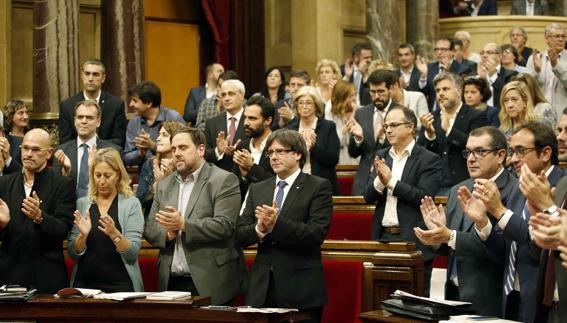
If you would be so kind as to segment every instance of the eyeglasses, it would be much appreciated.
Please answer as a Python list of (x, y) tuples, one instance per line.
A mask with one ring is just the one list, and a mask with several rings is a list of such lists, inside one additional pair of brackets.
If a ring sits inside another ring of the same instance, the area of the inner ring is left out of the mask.
[(451, 48), (436, 47), (435, 46), (434, 51), (441, 51), (443, 52), (451, 50), (449, 49)]
[(22, 151), (22, 152), (26, 153), (24, 152), (30, 151), (35, 154), (40, 153), (38, 152), (49, 150), (50, 148), (33, 147), (22, 145), (19, 146)]
[(299, 106), (313, 106), (314, 104), (314, 102), (312, 101), (298, 101), (297, 104)]
[(294, 150), (288, 149), (276, 149), (274, 150), (268, 150), (265, 154), (265, 155), (267, 158), (271, 158), (274, 154), (277, 156), (281, 156), (286, 153), (292, 152)]
[(566, 37), (566, 35), (564, 34), (557, 34), (553, 35), (550, 35), (548, 36), (557, 40), (561, 39), (565, 39)]
[(500, 54), (496, 51), (480, 51), (480, 55), (485, 55), (483, 54), (489, 55), (493, 55)]
[(476, 160), (477, 159), (484, 158), (489, 153), (498, 151), (500, 149), (481, 149), (469, 150), (467, 149), (462, 151), (462, 155), (466, 160), (472, 154)]
[(517, 154), (519, 158), (523, 158), (524, 156), (530, 152), (539, 149), (536, 147), (529, 147), (527, 148), (523, 147), (520, 147), (516, 148), (509, 148), (507, 151), (508, 156), (511, 157), (515, 154)]
[(414, 124), (410, 122), (403, 122), (399, 123), (397, 122), (393, 122), (388, 124), (384, 123), (383, 126), (383, 127), (386, 131), (389, 127), (390, 128), (394, 129), (401, 125)]

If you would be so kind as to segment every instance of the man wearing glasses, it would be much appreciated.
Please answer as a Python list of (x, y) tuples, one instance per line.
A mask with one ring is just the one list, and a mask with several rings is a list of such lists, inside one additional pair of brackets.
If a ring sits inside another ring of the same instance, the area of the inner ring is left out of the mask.
[(359, 166), (354, 181), (352, 191), (352, 195), (363, 195), (368, 178), (373, 164), (376, 151), (389, 146), (383, 126), (385, 114), (391, 109), (400, 105), (391, 98), (391, 88), (397, 81), (397, 76), (393, 71), (379, 70), (372, 73), (369, 77), (368, 81), (369, 91), (372, 99), (372, 103), (361, 108), (356, 111), (354, 121), (347, 122), (347, 126), (351, 129), (352, 134), (348, 148), (349, 155), (355, 158), (361, 156)]
[[(477, 236), (474, 222), (464, 214), (485, 209), (482, 201), (477, 198), (478, 193), (475, 189), (476, 184), (488, 181), (494, 182), (500, 192), (502, 204), (508, 203), (511, 194), (518, 186), (518, 180), (503, 167), (506, 160), (507, 140), (503, 133), (495, 127), (485, 126), (471, 131), (463, 155), (467, 161), (467, 165), (471, 178), (451, 187), (446, 208), (436, 207), (431, 196), (422, 200), (421, 211), (428, 230), (416, 229), (416, 235), (422, 243), (433, 247), (437, 253), (448, 255), (448, 267), (445, 288), (445, 299), (471, 302), (479, 315), (499, 316), (501, 312), (501, 301), (503, 274), (504, 268), (501, 259), (493, 259), (486, 246)], [(491, 218), (493, 225), (495, 220)]]
[(36, 128), (26, 133), (21, 147), (23, 171), (0, 177), (0, 279), (2, 283), (17, 284), (27, 287), (35, 286), (41, 294), (52, 294), (69, 285), (62, 249), (63, 243), (73, 224), (73, 213), (76, 207), (75, 186), (70, 179), (55, 173), (47, 168), (47, 163), (53, 152), (50, 137), (46, 131)]
[(488, 43), (484, 45), (482, 52), (480, 52), (481, 58), (480, 62), (477, 67), (478, 77), (485, 79), (488, 83), (492, 92), (492, 97), (487, 101), (487, 105), (498, 107), (500, 106), (500, 94), (505, 84), (509, 82), (512, 76), (518, 74), (516, 71), (508, 70), (501, 65), (502, 56), (502, 52), (499, 46), (495, 43)]
[(321, 246), (329, 229), (332, 213), (332, 187), (328, 180), (301, 172), (308, 154), (307, 147), (302, 135), (296, 131), (288, 129), (281, 129), (272, 133), (266, 143), (268, 157), (276, 176), (251, 185), (244, 210), (238, 221), (236, 232), (237, 243), (241, 246), (249, 246), (258, 243), (258, 251), (250, 274), (249, 285), (246, 297), (246, 305), (257, 307), (275, 307), (296, 308), (311, 318), (306, 322), (320, 322), (324, 305), (327, 301), (323, 269), (321, 261)]
[[(534, 210), (542, 210), (549, 213), (554, 213), (556, 208), (540, 205), (544, 200), (536, 201), (529, 198), (538, 193), (533, 190), (539, 186), (532, 185), (538, 181), (548, 182), (551, 187), (555, 187), (559, 179), (566, 174), (558, 165), (558, 157), (557, 140), (552, 129), (537, 121), (530, 121), (516, 129), (510, 140), (510, 147), (508, 155), (515, 170), (520, 175), (518, 188), (513, 192), (505, 206), (501, 201), (500, 193), (495, 184), (489, 181), (478, 182), (475, 188), (477, 197), (483, 202), (486, 212), (468, 213), (478, 229), (478, 237), (485, 242), (489, 250), (495, 258), (505, 259), (502, 310), (502, 316), (507, 319), (525, 322), (537, 322), (535, 315), (542, 302), (541, 294), (538, 290), (539, 250), (534, 253), (534, 246), (528, 224), (530, 217), (535, 214)], [(496, 221), (495, 226), (488, 220), (487, 212)]]
[(441, 160), (439, 156), (416, 144), (415, 139), (415, 131), (417, 119), (411, 109), (404, 107), (397, 107), (389, 110), (385, 119), (384, 128), (391, 147), (382, 149), (378, 152), (374, 161), (374, 168), (369, 179), (364, 198), (367, 203), (375, 203), (376, 207), (372, 227), (372, 239), (380, 241), (415, 241), (417, 248), (424, 254), (424, 279), (425, 295), (428, 297), (434, 253), (418, 241), (414, 232), (415, 227), (425, 228), (418, 205), (425, 196), (436, 196), (441, 180)]
[(529, 58), (526, 66), (537, 80), (544, 93), (545, 97), (556, 109), (556, 115), (560, 116), (567, 100), (567, 55), (564, 50), (566, 42), (565, 43), (566, 32), (564, 27), (561, 24), (553, 23), (546, 26), (545, 31), (545, 38), (548, 48), (546, 52), (541, 53), (534, 49), (534, 53)]

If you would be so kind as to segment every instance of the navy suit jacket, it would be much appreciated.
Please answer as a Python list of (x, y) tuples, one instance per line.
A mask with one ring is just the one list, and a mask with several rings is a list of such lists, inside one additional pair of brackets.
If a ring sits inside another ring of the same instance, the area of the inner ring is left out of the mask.
[(185, 105), (184, 111), (183, 118), (186, 122), (191, 123), (192, 126), (195, 126), (196, 121), (199, 107), (201, 103), (206, 97), (206, 86), (201, 86), (197, 87), (191, 89), (186, 100)]
[[(478, 12), (478, 16), (495, 15), (497, 15), (497, 5), (496, 0), (484, 0), (480, 7)], [(465, 10), (454, 13), (458, 16), (470, 16), (473, 10), (472, 5), (472, 1), (468, 1), (470, 2), (467, 2), (467, 7)]]
[[(400, 230), (400, 236), (403, 240), (415, 242), (418, 250), (422, 251), (425, 261), (433, 259), (434, 255), (432, 251), (418, 240), (414, 232), (414, 227), (418, 227), (426, 229), (420, 210), (420, 204), (422, 199), (426, 196), (435, 196), (439, 188), (441, 176), (441, 160), (437, 155), (416, 144), (407, 160), (402, 173), (401, 180), (396, 183), (392, 195), (398, 198), (397, 203), (397, 213)], [(372, 240), (380, 240), (388, 190), (387, 185), (381, 194), (375, 188), (373, 182), (377, 175), (374, 169), (369, 178), (364, 198), (367, 203), (375, 203), (376, 205), (372, 227)], [(378, 151), (377, 156), (386, 160), (386, 163), (391, 170), (393, 160), (389, 154), (391, 147)]]
[[(536, 310), (541, 300), (537, 295), (538, 283), (539, 259), (539, 255), (534, 257), (533, 252), (533, 244), (528, 227), (529, 211), (526, 220), (522, 219), (522, 214), (526, 199), (518, 187), (511, 194), (507, 208), (513, 211), (513, 214), (504, 230), (495, 226), (485, 243), (495, 259), (502, 259), (505, 263), (505, 269), (509, 264), (509, 254), (512, 241), (517, 241), (516, 264), (516, 272), (519, 278), (520, 287), (521, 303), (519, 310), (522, 311), (524, 322), (536, 322)], [(553, 188), (558, 182), (567, 172), (555, 165), (547, 179)], [(503, 293), (502, 309), (503, 308), (502, 316), (505, 315), (507, 296)]]
[[(436, 100), (436, 96), (435, 87), (433, 82), (435, 78), (439, 73), (439, 62), (437, 62), (428, 64), (428, 72), (427, 83), (425, 87), (419, 90), (426, 95), (428, 103), (429, 110), (432, 111)], [(460, 63), (455, 60), (454, 59), (448, 71), (459, 76), (466, 75), (473, 73), (468, 65)]]
[[(207, 162), (212, 163), (221, 168), (230, 172), (232, 171), (234, 164), (231, 156), (224, 155), (221, 159), (217, 160), (215, 153), (216, 143), (216, 139), (219, 133), (223, 131), (225, 135), (225, 139), (228, 135), (227, 124), (227, 112), (223, 111), (222, 113), (215, 117), (206, 120), (205, 127), (206, 143), (207, 141), (205, 158)], [(239, 120), (233, 141), (233, 145), (239, 139), (243, 140), (246, 139), (244, 132), (244, 115), (242, 114)]]

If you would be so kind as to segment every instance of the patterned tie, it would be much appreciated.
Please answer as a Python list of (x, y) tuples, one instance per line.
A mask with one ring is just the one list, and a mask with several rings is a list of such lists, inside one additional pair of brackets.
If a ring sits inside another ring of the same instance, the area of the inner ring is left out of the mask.
[[(509, 258), (508, 263), (506, 270), (507, 272), (505, 276), (505, 287), (504, 285), (505, 294), (508, 295), (514, 288), (515, 275), (516, 267), (516, 261), (517, 243), (516, 241), (512, 241), (510, 248)], [(527, 202), (526, 200), (522, 213), (522, 219), (525, 220), (528, 218), (528, 209)]]
[(89, 147), (85, 142), (79, 146), (83, 148), (82, 157), (80, 163), (80, 167), (78, 176), (77, 193), (77, 199), (87, 195), (89, 178), (88, 177), (88, 151)]
[(374, 112), (377, 114), (376, 121), (374, 125), (375, 139), (376, 143), (378, 143), (380, 138), (379, 139), (379, 135), (383, 127), (383, 121), (382, 112), (376, 109), (377, 111), (378, 112)]
[(229, 127), (227, 140), (229, 145), (233, 145), (232, 144), (234, 140), (236, 129), (236, 119), (235, 117), (231, 117), (229, 118), (230, 122), (230, 126)]
[(278, 182), (277, 187), (278, 185), (278, 190), (276, 193), (275, 200), (278, 211), (281, 210), (283, 202), (284, 194), (284, 189), (286, 185), (287, 187), (287, 182), (284, 180), (282, 180)]

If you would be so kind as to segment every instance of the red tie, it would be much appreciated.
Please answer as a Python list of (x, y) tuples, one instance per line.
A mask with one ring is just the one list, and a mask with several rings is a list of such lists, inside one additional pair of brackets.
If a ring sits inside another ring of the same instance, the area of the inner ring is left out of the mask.
[(229, 127), (227, 141), (229, 145), (232, 145), (232, 141), (233, 142), (236, 130), (236, 119), (235, 117), (231, 117), (229, 118), (230, 122), (230, 126)]

